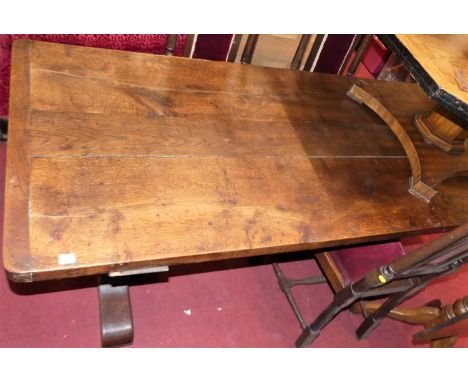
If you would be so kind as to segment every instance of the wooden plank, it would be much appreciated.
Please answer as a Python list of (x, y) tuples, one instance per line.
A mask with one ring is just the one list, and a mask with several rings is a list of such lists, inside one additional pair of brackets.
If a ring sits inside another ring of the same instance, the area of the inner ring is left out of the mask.
[[(13, 46), (12, 57), (11, 88), (15, 90), (11, 92), (9, 110), (9, 139), (7, 151), (5, 186), (5, 202), (3, 248), (3, 258), (4, 266), (9, 269), (27, 270), (32, 265), (29, 247), (29, 186), (31, 161), (30, 156), (30, 137), (28, 125), (29, 119), (30, 83), (30, 63), (31, 45), (30, 41), (20, 40), (15, 42)], [(30, 275), (26, 272), (21, 276), (24, 281), (29, 281)]]
[(356, 81), (391, 110), (412, 138), (419, 134), (412, 124), (413, 113), (432, 104), (414, 84), (392, 84), (291, 71), (51, 44), (22, 42), (15, 45), (13, 90), (8, 157), (6, 217), (4, 263), (10, 278), (17, 281), (26, 281), (104, 273), (144, 267), (218, 259), (341, 245), (388, 238), (459, 224), (468, 214), (454, 206), (464, 197), (458, 185), (436, 196), (430, 205), (415, 200), (407, 192), (410, 169), (397, 140), (377, 117), (344, 96)]
[(226, 252), (233, 256), (244, 256), (270, 252), (322, 247), (336, 243), (349, 243), (365, 237), (432, 228), (456, 223), (448, 216), (442, 217), (441, 211), (415, 200), (406, 192), (408, 171), (405, 159), (352, 159), (224, 158), (34, 158), (31, 184), (31, 209), (30, 228), (34, 235), (31, 240), (32, 269), (37, 272), (71, 268), (58, 264), (60, 254), (76, 253), (76, 262), (71, 267), (113, 266), (159, 265), (187, 261), (196, 262), (199, 255), (210, 255), (216, 259), (218, 253)]
[[(350, 125), (376, 123), (376, 118), (344, 97), (346, 88), (335, 86), (336, 82), (318, 80), (314, 85), (317, 93), (311, 96), (289, 97), (275, 94), (265, 95), (249, 95), (194, 92), (159, 91), (154, 89), (108, 84), (110, 82), (70, 76), (64, 76), (54, 73), (33, 71), (32, 87), (35, 91), (31, 101), (34, 111), (57, 111), (65, 113), (67, 118), (77, 119), (76, 113), (81, 114), (85, 112), (102, 121), (101, 116), (110, 120), (117, 118), (124, 118), (132, 124), (131, 117), (153, 124), (163, 117), (183, 118), (197, 121), (216, 118), (219, 124), (228, 123), (230, 119), (239, 120), (239, 126), (247, 121), (289, 122), (293, 126), (300, 122), (309, 122), (312, 128), (315, 124)], [(412, 117), (421, 107), (418, 98), (402, 92), (407, 101), (402, 108), (398, 106), (401, 102), (389, 92), (385, 92), (370, 83), (363, 83), (375, 94), (384, 100), (402, 123), (409, 121), (408, 125), (412, 125)], [(129, 129), (130, 125), (122, 124), (122, 128)], [(47, 88), (40, 85), (48, 82)], [(338, 110), (335, 105), (341, 105)]]
[[(335, 75), (304, 72), (262, 67), (254, 65), (227, 65), (223, 62), (195, 60), (179, 57), (169, 57), (140, 53), (46, 43), (33, 41), (32, 60), (31, 65), (32, 71), (42, 71), (54, 73), (58, 75), (83, 78), (110, 83), (115, 85), (181, 92), (199, 92), (239, 94), (247, 94), (251, 96), (265, 95), (305, 97), (310, 94), (320, 97), (328, 97), (335, 98), (347, 92), (356, 79), (346, 78), (336, 82)], [(420, 102), (427, 102), (429, 109), (433, 103), (429, 102), (423, 91), (413, 84), (406, 84), (387, 82), (377, 82), (360, 79), (361, 82), (376, 88), (397, 100), (404, 98), (413, 103), (416, 98)], [(406, 105), (399, 102), (401, 108)], [(52, 57), (61, 57), (59, 60)]]
[[(35, 157), (54, 156), (98, 155), (193, 156), (312, 156), (316, 157), (341, 156), (404, 156), (404, 151), (385, 125), (376, 120), (377, 124), (353, 124), (335, 120), (328, 121), (318, 115), (315, 122), (266, 121), (246, 120), (242, 121), (228, 120), (159, 117), (154, 119), (128, 118), (123, 124), (121, 117), (110, 117), (106, 115), (57, 113), (58, 112), (31, 112), (31, 155)], [(366, 139), (371, 140), (374, 145), (363, 145), (359, 142)], [(328, 141), (333, 145), (324, 145)]]
[[(205, 91), (213, 92), (226, 91), (231, 85), (235, 86), (230, 93), (247, 91), (251, 94), (267, 94), (273, 91), (277, 93), (283, 90), (289, 94), (293, 86), (298, 93), (302, 91), (298, 85), (290, 81), (292, 73), (282, 70), (253, 66), (246, 70), (236, 65), (230, 66), (227, 72), (224, 62), (192, 60), (186, 58), (157, 56), (143, 53), (133, 53), (122, 51), (113, 51), (96, 48), (87, 48), (77, 51), (74, 46), (71, 50), (67, 45), (40, 43), (40, 49), (33, 50), (32, 70), (42, 70), (95, 79), (107, 79), (115, 82), (157, 89)], [(50, 60), (50, 55), (62, 57), (60, 61)], [(211, 72), (212, 76), (206, 76), (207, 71)], [(271, 76), (270, 71), (274, 71), (276, 76)], [(300, 72), (292, 77), (301, 77)], [(135, 71), (135, 64), (140, 69)], [(39, 46), (34, 41), (33, 46)]]
[[(189, 91), (161, 90), (148, 87), (135, 87), (120, 83), (116, 84), (109, 81), (64, 75), (60, 73), (32, 70), (31, 86), (34, 91), (31, 97), (31, 108), (36, 111), (61, 111), (71, 113), (84, 113), (127, 116), (132, 115), (144, 118), (154, 119), (158, 117), (203, 118), (215, 117), (221, 120), (231, 119), (263, 121), (313, 121), (319, 118), (323, 120), (342, 121), (345, 114), (347, 123), (354, 123), (374, 120), (369, 114), (361, 111), (350, 101), (343, 98), (338, 101), (340, 93), (332, 95), (324, 83), (318, 87), (315, 94), (308, 97), (301, 95), (282, 96), (274, 93), (259, 95), (233, 93), (227, 92), (223, 94), (209, 92)], [(339, 114), (334, 108), (339, 101), (340, 107)], [(43, 86), (47, 82), (47, 87)]]

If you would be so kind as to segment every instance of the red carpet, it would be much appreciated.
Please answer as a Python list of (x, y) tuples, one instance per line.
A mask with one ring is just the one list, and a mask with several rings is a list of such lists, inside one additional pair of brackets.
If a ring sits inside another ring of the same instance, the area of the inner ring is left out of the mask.
[[(278, 286), (271, 265), (250, 265), (248, 259), (171, 268), (169, 281), (163, 276), (148, 276), (136, 278), (131, 290), (135, 335), (134, 347), (292, 347), (296, 338), (300, 332), (298, 324), (284, 296)], [(99, 347), (100, 343), (98, 297), (95, 278), (27, 284), (9, 284), (4, 273), (0, 271), (0, 347)], [(359, 342), (353, 335), (362, 318), (345, 311), (340, 314), (323, 332), (313, 347), (411, 347), (411, 336), (421, 327), (407, 325), (387, 319), (368, 339)], [(463, 271), (431, 285), (424, 291), (404, 304), (410, 306), (418, 306), (437, 297), (446, 302), (451, 302), (467, 293), (468, 268)], [(307, 320), (311, 320), (325, 307), (332, 297), (332, 293), (327, 284), (297, 287), (295, 293)], [(321, 274), (313, 259), (304, 259), (283, 264), (284, 272), (289, 276), (302, 277)], [(0, 181), (3, 186), (4, 153), (5, 146), (0, 144)], [(456, 347), (468, 347), (468, 338), (461, 338), (457, 343)], [(280, 259), (294, 259), (291, 255), (283, 255)]]

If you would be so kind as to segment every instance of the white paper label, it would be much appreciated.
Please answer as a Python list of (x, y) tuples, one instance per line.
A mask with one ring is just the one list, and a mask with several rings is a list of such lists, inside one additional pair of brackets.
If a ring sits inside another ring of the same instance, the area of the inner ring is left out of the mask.
[(61, 265), (66, 265), (75, 264), (76, 262), (76, 254), (74, 253), (67, 253), (63, 254), (59, 254), (58, 257), (58, 263)]

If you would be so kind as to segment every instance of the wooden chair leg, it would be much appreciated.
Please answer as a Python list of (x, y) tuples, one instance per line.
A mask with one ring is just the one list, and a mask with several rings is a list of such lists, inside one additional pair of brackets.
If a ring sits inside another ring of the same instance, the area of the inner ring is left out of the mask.
[(388, 316), (390, 312), (403, 302), (403, 301), (417, 293), (425, 287), (429, 281), (438, 276), (436, 275), (426, 275), (413, 279), (413, 286), (408, 289), (392, 295), (381, 305), (381, 307), (367, 317), (358, 328), (356, 332), (358, 339), (366, 339), (370, 333), (378, 327), (383, 319)]
[(325, 283), (326, 281), (325, 277), (321, 276), (295, 280), (293, 279), (288, 279), (283, 273), (278, 263), (274, 263), (273, 266), (280, 288), (285, 295), (292, 309), (294, 314), (299, 322), (301, 329), (305, 329), (307, 326), (297, 303), (291, 290), (294, 286), (301, 285), (312, 285), (316, 284)]
[(255, 50), (259, 35), (257, 34), (249, 34), (241, 57), (241, 64), (250, 64), (252, 60), (253, 56)]
[(468, 335), (468, 295), (463, 298), (456, 300), (454, 303), (443, 306), (440, 315), (432, 321), (424, 325), (425, 329), (417, 333), (413, 337), (413, 344), (422, 344), (429, 343), (431, 347), (452, 347), (455, 343), (458, 337), (464, 335), (464, 336)]
[(242, 38), (243, 35), (241, 34), (235, 34), (233, 37), (232, 43), (229, 51), (227, 61), (230, 62), (235, 62), (239, 48)]
[[(439, 317), (441, 313), (441, 309), (437, 307), (431, 306), (426, 304), (426, 305), (416, 308), (409, 308), (395, 307), (388, 313), (387, 317), (391, 318), (395, 320), (410, 324), (417, 325), (422, 325), (430, 322)], [(378, 310), (382, 306), (382, 302), (370, 301), (363, 301), (362, 305), (364, 309), (367, 314), (371, 314)]]
[[(447, 317), (447, 311), (449, 308), (463, 300), (459, 300), (454, 304), (443, 306), (440, 300), (432, 301), (423, 306), (416, 308), (407, 308), (397, 307), (393, 309), (388, 313), (387, 317), (391, 318), (398, 321), (414, 325), (422, 325), (427, 328), (425, 329), (434, 327), (434, 323), (443, 321), (443, 316)], [(458, 339), (459, 338), (456, 335), (439, 338), (427, 338), (419, 343), (430, 343), (430, 347), (435, 348), (444, 348), (453, 347)], [(368, 314), (372, 314), (381, 307), (382, 303), (372, 301), (363, 302), (363, 307)]]
[(441, 339), (437, 339), (431, 340), (430, 347), (433, 348), (450, 348), (454, 346), (458, 338), (459, 337), (454, 336), (452, 337), (450, 337)]
[(102, 277), (99, 289), (100, 310), (102, 343), (102, 347), (111, 347), (131, 344), (133, 341), (133, 334), (134, 334), (130, 299), (128, 286), (111, 284), (108, 277)]
[(166, 50), (165, 55), (168, 56), (172, 56), (174, 55), (177, 41), (177, 34), (169, 34), (168, 37), (166, 46)]
[(305, 347), (312, 343), (319, 336), (322, 329), (341, 311), (360, 298), (352, 291), (352, 285), (349, 285), (334, 296), (333, 300), (319, 315), (312, 324), (303, 329), (303, 331), (296, 341), (296, 347)]
[(362, 39), (361, 39), (359, 47), (353, 60), (349, 67), (347, 75), (350, 76), (354, 75), (361, 61), (363, 56), (366, 51), (369, 44), (371, 40), (372, 36), (371, 34), (366, 34), (368, 35), (363, 35)]
[(304, 63), (303, 71), (312, 71), (312, 70), (320, 52), (320, 48), (326, 37), (326, 35), (324, 34), (317, 34), (312, 46), (309, 54), (305, 64)]
[(7, 141), (8, 129), (8, 120), (5, 118), (0, 117), (0, 140), (1, 142), (5, 142)]
[(184, 57), (191, 58), (193, 47), (195, 40), (195, 34), (188, 34), (186, 38), (186, 41), (184, 51)]
[(300, 40), (300, 42), (297, 49), (292, 61), (289, 67), (293, 70), (298, 70), (301, 65), (305, 51), (312, 35), (310, 34), (303, 34)]
[[(393, 319), (412, 324), (423, 324), (431, 321), (440, 315), (442, 304), (439, 300), (428, 303), (422, 307), (410, 309), (398, 307), (394, 308), (389, 312), (388, 317)], [(315, 253), (316, 259), (335, 293), (337, 293), (347, 285), (330, 252)], [(353, 314), (361, 314), (365, 317), (373, 313), (381, 307), (382, 302), (376, 301), (365, 301), (363, 300), (358, 303), (353, 303), (349, 309)]]

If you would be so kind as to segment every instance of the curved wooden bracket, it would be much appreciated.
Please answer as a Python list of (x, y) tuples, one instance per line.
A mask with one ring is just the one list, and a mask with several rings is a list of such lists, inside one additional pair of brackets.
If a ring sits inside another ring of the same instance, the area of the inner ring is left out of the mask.
[(410, 179), (409, 192), (415, 196), (427, 202), (438, 192), (436, 190), (421, 181), (421, 167), (417, 151), (412, 141), (402, 126), (390, 112), (378, 101), (372, 96), (356, 85), (353, 85), (346, 95), (360, 104), (364, 103), (368, 107), (378, 115), (388, 126), (397, 137), (404, 149), (410, 163), (412, 173), (412, 177)]

